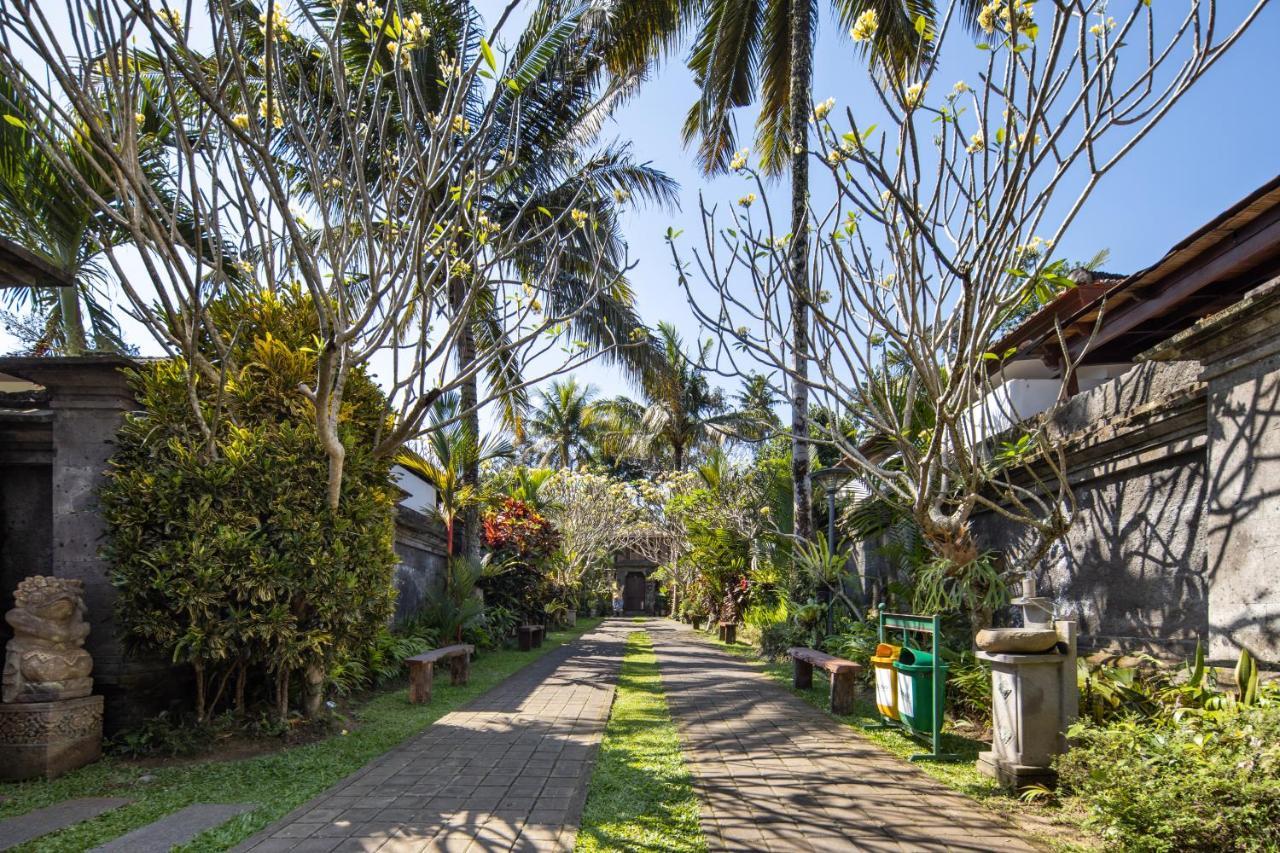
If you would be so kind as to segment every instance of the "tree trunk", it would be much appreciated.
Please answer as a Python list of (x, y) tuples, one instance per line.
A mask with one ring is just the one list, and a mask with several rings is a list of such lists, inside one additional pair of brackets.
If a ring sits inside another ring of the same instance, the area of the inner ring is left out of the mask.
[(290, 673), (289, 669), (284, 669), (277, 673), (276, 684), (276, 707), (278, 721), (285, 722), (288, 718), (288, 708)]
[(323, 690), (325, 671), (321, 665), (314, 663), (305, 668), (304, 713), (307, 718), (313, 718), (318, 714), (323, 698)]
[[(462, 412), (470, 411), (463, 417), (463, 426), (477, 446), (480, 440), (479, 412), (475, 410), (478, 399), (478, 378), (473, 374), (460, 385), (460, 404)], [(463, 509), (462, 554), (465, 559), (478, 560), (480, 556), (480, 508), (474, 502)], [(459, 372), (465, 374), (472, 369), (477, 357), (474, 327), (467, 322), (462, 328), (458, 338), (456, 358)], [(479, 463), (478, 454), (470, 454), (464, 461), (461, 479), (464, 486), (470, 486), (474, 491), (479, 489)], [(455, 310), (459, 309), (466, 294), (455, 291)]]
[(87, 344), (80, 304), (78, 287), (74, 285), (58, 289), (58, 302), (62, 326), (64, 354), (68, 356), (81, 356), (87, 351)]
[(203, 723), (206, 717), (205, 688), (205, 671), (203, 662), (198, 660), (192, 663), (195, 674), (195, 686), (196, 694), (195, 698), (196, 712), (196, 722)]
[(792, 5), (791, 53), (792, 57), (789, 99), (790, 121), (792, 206), (789, 268), (793, 358), (791, 384), (792, 424), (792, 464), (794, 533), (799, 542), (812, 539), (810, 460), (810, 445), (808, 441), (808, 389), (807, 382), (809, 353), (808, 316), (808, 208), (809, 192), (807, 139), (811, 100), (813, 36), (812, 3), (803, 0)]

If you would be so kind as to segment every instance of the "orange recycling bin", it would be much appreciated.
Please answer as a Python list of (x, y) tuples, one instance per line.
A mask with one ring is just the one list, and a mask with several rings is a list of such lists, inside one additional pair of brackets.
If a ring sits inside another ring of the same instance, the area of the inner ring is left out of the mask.
[(901, 646), (884, 643), (880, 643), (871, 659), (875, 680), (876, 704), (881, 714), (892, 719), (899, 720), (898, 699), (898, 674), (894, 666), (903, 650)]

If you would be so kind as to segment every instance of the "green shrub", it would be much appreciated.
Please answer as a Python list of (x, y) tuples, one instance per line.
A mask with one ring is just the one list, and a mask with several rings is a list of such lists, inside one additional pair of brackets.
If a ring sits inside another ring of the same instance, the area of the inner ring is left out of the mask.
[(317, 710), (327, 675), (338, 662), (365, 655), (387, 622), (394, 604), (394, 501), (387, 462), (370, 454), (384, 417), (382, 394), (373, 382), (357, 371), (347, 381), (339, 427), (346, 457), (339, 508), (331, 511), (327, 502), (328, 461), (317, 437), (310, 404), (298, 387), (315, 379), (314, 312), (296, 291), (212, 304), (218, 328), (237, 329), (237, 336), (222, 343), (237, 350), (239, 369), (217, 380), (196, 373), (204, 425), (214, 432), (207, 437), (190, 407), (188, 369), (177, 358), (142, 366), (130, 375), (141, 409), (126, 418), (101, 498), (121, 626), (129, 646), (194, 666), (197, 717), (202, 720), (221, 702), (244, 712), (246, 697), (267, 699), (280, 717), (287, 715), (292, 675), (304, 675), (307, 712)]
[(119, 732), (105, 741), (103, 747), (108, 754), (134, 758), (162, 755), (171, 757), (195, 754), (207, 749), (213, 742), (213, 730), (206, 726), (193, 726), (164, 712), (136, 727)]
[(1078, 745), (1057, 762), (1063, 788), (1087, 801), (1091, 819), (1118, 848), (1142, 851), (1247, 851), (1280, 849), (1280, 703), (1253, 707), (1238, 705), (1220, 711), (1186, 712), (1156, 724), (1132, 719), (1104, 726), (1085, 723), (1074, 727), (1070, 733)]

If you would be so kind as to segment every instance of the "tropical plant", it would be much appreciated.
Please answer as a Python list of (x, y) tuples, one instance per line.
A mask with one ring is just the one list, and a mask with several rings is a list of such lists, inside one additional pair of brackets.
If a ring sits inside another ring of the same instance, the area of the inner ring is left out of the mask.
[(1260, 851), (1280, 848), (1280, 704), (1264, 706), (1240, 706), (1231, 711), (1201, 716), (1187, 716), (1169, 725), (1153, 726), (1131, 718), (1104, 726), (1082, 722), (1067, 732), (1075, 746), (1056, 763), (1062, 790), (1080, 798), (1087, 807), (1087, 818), (1117, 849), (1149, 851)]
[(459, 556), (449, 558), (435, 589), (418, 615), (419, 621), (435, 630), (440, 638), (453, 642), (461, 642), (465, 631), (482, 618), (485, 606), (483, 598), (480, 594), (480, 582), (486, 570), (486, 566), (483, 562)]
[(596, 416), (592, 402), (597, 393), (593, 385), (581, 385), (572, 377), (562, 380), (553, 381), (549, 388), (540, 391), (540, 404), (525, 418), (525, 428), (534, 445), (535, 452), (540, 452), (539, 464), (568, 469), (580, 466), (591, 459), (591, 447), (595, 439)]
[[(298, 289), (223, 299), (207, 306), (219, 328), (237, 328), (238, 334), (219, 343), (236, 350), (215, 393), (205, 397), (204, 421), (196, 419), (189, 405), (190, 373), (181, 358), (145, 364), (130, 374), (140, 409), (126, 416), (100, 498), (107, 536), (105, 550), (118, 596), (117, 617), (128, 647), (192, 665), (195, 676), (195, 711), (201, 721), (222, 704), (244, 713), (250, 700), (265, 693), (280, 720), (288, 715), (292, 679), (303, 676), (304, 712), (316, 713), (327, 677), (337, 662), (364, 656), (391, 615), (394, 602), (394, 502), (388, 463), (364, 452), (375, 433), (384, 428), (382, 391), (359, 370), (348, 379), (339, 435), (350, 450), (340, 507), (336, 512), (326, 502), (327, 459), (310, 418), (309, 402), (299, 388), (314, 368), (314, 311)], [(235, 422), (210, 443), (201, 428), (213, 415), (214, 400)], [(205, 358), (216, 358), (214, 343), (206, 342)]]
[[(599, 143), (604, 122), (638, 80), (638, 74), (609, 80), (603, 65), (611, 32), (604, 10), (580, 5), (584, 12), (567, 18), (573, 8), (557, 0), (540, 3), (513, 49), (514, 56), (533, 58), (558, 43), (545, 65), (522, 86), (520, 101), (508, 100), (492, 122), (483, 144), (508, 160), (509, 172), (478, 200), (493, 230), (523, 230), (526, 238), (512, 258), (513, 271), (525, 280), (545, 276), (544, 222), (525, 217), (526, 210), (545, 211), (554, 221), (550, 228), (564, 239), (565, 263), (547, 282), (547, 311), (564, 313), (572, 339), (566, 348), (586, 354), (602, 354), (634, 377), (662, 368), (652, 336), (639, 319), (627, 275), (626, 243), (620, 228), (620, 212), (630, 204), (675, 204), (676, 184), (664, 173), (633, 158), (628, 144)], [(477, 355), (504, 348), (502, 306), (493, 293), (481, 301), (473, 327), (462, 329), (457, 368), (464, 374)], [(495, 389), (510, 389), (498, 398), (505, 420), (519, 440), (523, 435), (528, 398), (519, 364), (511, 359), (492, 360), (488, 380)], [(479, 432), (477, 377), (472, 371), (461, 387), (465, 423)], [(474, 554), (478, 517), (473, 509), (466, 517), (467, 554)], [(474, 486), (479, 480), (478, 465), (464, 470), (464, 481)], [(591, 221), (592, 239), (586, 240), (576, 215)], [(552, 41), (572, 21), (570, 39), (560, 42)], [(613, 283), (602, 289), (595, 282), (603, 270)], [(563, 454), (559, 465), (571, 466)], [(423, 85), (432, 83), (428, 71)], [(512, 271), (494, 271), (502, 277)]]
[[(6, 121), (0, 122), (0, 235), (15, 241), (73, 281), (75, 286), (64, 288), (21, 287), (6, 291), (5, 301), (11, 309), (23, 302), (34, 311), (39, 328), (27, 343), (34, 354), (55, 352), (81, 356), (89, 347), (90, 336), (97, 350), (124, 350), (120, 328), (104, 301), (109, 277), (89, 236), (89, 224), (96, 214), (91, 202), (68, 186), (27, 127), (36, 118), (11, 86), (0, 80), (0, 109)], [(92, 165), (76, 155), (73, 145), (57, 139), (57, 148), (84, 170), (86, 180), (92, 180)], [(88, 335), (85, 326), (86, 315), (89, 321)]]
[(511, 457), (514, 451), (509, 441), (501, 434), (484, 435), (477, 438), (469, 423), (459, 418), (460, 394), (450, 393), (439, 397), (434, 403), (429, 417), (427, 438), (410, 444), (410, 452), (402, 452), (397, 458), (398, 463), (423, 477), (436, 489), (437, 497), (436, 514), (445, 528), (447, 555), (453, 557), (458, 522), (469, 509), (481, 506), (487, 498), (480, 486), (467, 482), (467, 470), (484, 462)]
[(624, 396), (600, 402), (597, 407), (603, 446), (619, 454), (643, 460), (653, 468), (668, 466), (675, 471), (683, 470), (696, 452), (709, 450), (731, 433), (742, 420), (737, 414), (729, 411), (722, 392), (710, 386), (704, 373), (704, 363), (713, 345), (710, 340), (700, 342), (692, 356), (686, 353), (683, 339), (672, 324), (660, 323), (658, 327), (664, 369), (647, 374), (640, 386), (643, 397), (641, 402)]
[[(119, 208), (121, 195), (102, 174), (105, 163), (67, 137), (55, 133), (49, 139), (32, 129), (41, 112), (27, 100), (30, 94), (0, 75), (0, 226), (0, 236), (12, 240), (72, 282), (70, 287), (6, 287), (5, 303), (12, 311), (24, 305), (33, 315), (26, 323), (12, 315), (11, 324), (26, 332), (24, 342), (33, 354), (81, 355), (88, 350), (125, 352), (130, 350), (111, 306), (113, 285), (124, 273), (102, 246), (129, 242), (128, 229), (108, 224), (102, 208)], [(136, 143), (142, 164), (141, 177), (160, 198), (172, 196), (172, 180), (163, 151), (172, 141), (168, 126), (145, 98), (138, 106)], [(198, 229), (188, 216), (177, 220), (183, 236), (192, 237)], [(212, 248), (209, 239), (194, 239), (197, 248)], [(61, 170), (74, 169), (76, 177), (69, 180)]]

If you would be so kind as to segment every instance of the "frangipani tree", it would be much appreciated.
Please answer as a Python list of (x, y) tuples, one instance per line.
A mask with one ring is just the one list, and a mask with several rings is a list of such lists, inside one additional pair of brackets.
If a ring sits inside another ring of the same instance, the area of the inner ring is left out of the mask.
[(592, 472), (564, 470), (554, 473), (538, 490), (546, 515), (560, 534), (560, 544), (551, 564), (554, 584), (561, 590), (577, 594), (589, 581), (592, 572), (601, 572), (611, 566), (614, 553), (630, 545), (645, 532), (646, 516), (635, 484)]
[[(168, 353), (187, 362), (191, 400), (212, 455), (220, 425), (215, 395), (219, 377), (233, 371), (235, 328), (219, 328), (207, 309), (212, 299), (236, 285), (225, 271), (231, 254), (252, 287), (269, 289), (295, 281), (311, 296), (319, 326), (316, 376), (304, 386), (329, 463), (329, 501), (338, 504), (346, 446), (338, 417), (347, 380), (354, 368), (374, 363), (388, 396), (385, 424), (373, 452), (388, 457), (422, 429), (435, 400), (500, 362), (541, 368), (508, 372), (529, 384), (600, 353), (565, 344), (562, 333), (627, 269), (625, 262), (583, 266), (583, 256), (606, 248), (595, 235), (588, 198), (569, 197), (554, 212), (527, 201), (508, 211), (501, 226), (485, 215), (481, 200), (502, 192), (529, 117), (520, 108), (523, 91), (574, 38), (589, 6), (575, 7), (500, 63), (492, 47), (515, 3), (510, 3), (486, 40), (465, 6), (412, 0), (258, 5), (240, 0), (166, 6), (139, 0), (95, 0), (68, 4), (54, 22), (38, 0), (15, 0), (0, 7), (0, 76), (37, 110), (27, 125), (67, 182), (102, 211), (93, 233), (134, 317)], [(161, 188), (148, 179), (155, 147), (142, 144), (153, 123), (171, 141), (164, 151), (171, 180)], [(481, 314), (492, 329), (493, 344), (460, 364), (456, 349)], [(75, 139), (99, 172), (88, 180), (59, 141)], [(562, 278), (571, 240), (575, 299), (548, 288)], [(193, 245), (190, 234), (220, 234), (227, 246)], [(521, 260), (538, 257), (536, 275)]]
[[(790, 307), (785, 286), (790, 234), (774, 229), (765, 185), (742, 160), (734, 163), (753, 184), (727, 223), (704, 206), (703, 243), (690, 253), (671, 241), (682, 283), (703, 323), (719, 334), (721, 370), (744, 373), (750, 366), (805, 382), (832, 412), (859, 417), (866, 430), (853, 436), (834, 429), (827, 437), (846, 465), (911, 513), (936, 558), (937, 577), (983, 598), (981, 586), (1000, 581), (981, 558), (969, 524), (977, 512), (993, 512), (1031, 531), (1034, 540), (1011, 570), (1031, 567), (1068, 528), (1074, 513), (1061, 436), (1044, 417), (1023, 421), (993, 394), (1006, 353), (993, 351), (1002, 322), (1038, 288), (1071, 284), (1047, 248), (1059, 243), (1093, 191), (1246, 30), (1266, 3), (1230, 4), (1233, 19), (1226, 27), (1213, 0), (1172, 2), (1079, 0), (1032, 4), (1023, 0), (995, 0), (981, 10), (977, 45), (958, 18), (959, 2), (938, 10), (936, 28), (921, 17), (922, 51), (907, 79), (872, 75), (866, 81), (880, 100), (877, 109), (837, 111), (833, 100), (815, 106), (819, 157), (829, 174), (826, 207), (809, 211), (819, 241), (803, 296), (811, 310), (813, 346), (807, 378), (788, 361)], [(1048, 342), (1060, 351), (1063, 397), (1083, 352), (1068, 349), (1059, 328)], [(970, 83), (941, 78), (944, 64), (970, 68)], [(857, 39), (878, 39), (876, 17), (859, 20)], [(984, 605), (974, 619), (990, 617)]]

